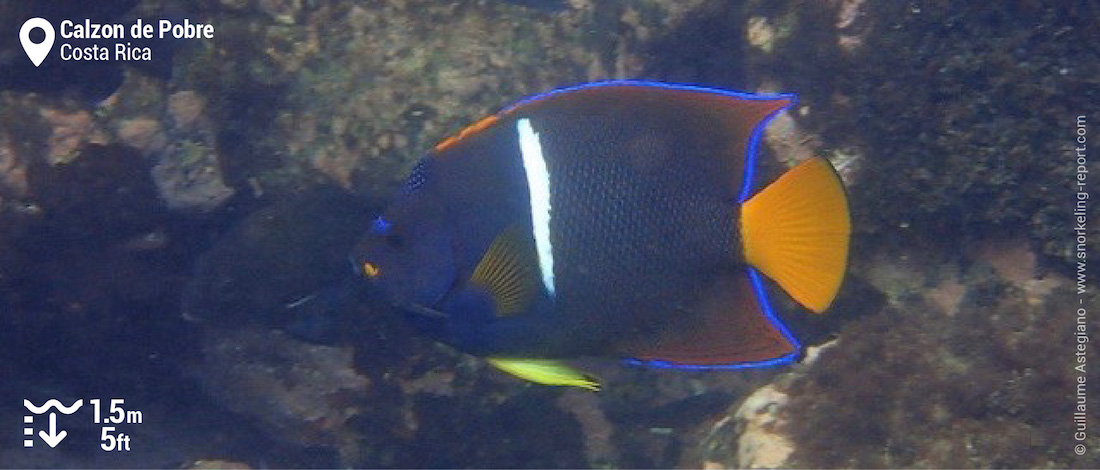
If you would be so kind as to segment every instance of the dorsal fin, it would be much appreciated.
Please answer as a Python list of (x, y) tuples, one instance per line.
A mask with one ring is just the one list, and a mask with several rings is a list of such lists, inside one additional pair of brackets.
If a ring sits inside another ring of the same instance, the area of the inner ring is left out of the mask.
[(436, 145), (433, 149), (434, 152), (439, 153), (446, 151), (463, 139), (469, 136), (479, 132), (493, 125), (499, 120), (498, 116), (494, 114), (485, 117), (461, 130), (458, 134), (448, 137)]
[(497, 316), (511, 316), (525, 311), (540, 286), (537, 273), (535, 252), (532, 244), (517, 226), (513, 225), (501, 232), (487, 250), (473, 272), (470, 282), (487, 290), (495, 301)]

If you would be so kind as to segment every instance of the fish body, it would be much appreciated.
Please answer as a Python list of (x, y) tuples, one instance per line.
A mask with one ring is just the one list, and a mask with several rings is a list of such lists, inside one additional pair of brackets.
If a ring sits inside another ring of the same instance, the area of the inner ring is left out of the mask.
[[(825, 310), (843, 277), (849, 227), (846, 201), (837, 176), (825, 160), (813, 160), (805, 172), (826, 189), (827, 235), (799, 235), (802, 226), (820, 232), (813, 208), (796, 207), (794, 241), (776, 255), (766, 214), (791, 203), (789, 194), (751, 208), (755, 146), (766, 119), (795, 102), (792, 95), (759, 95), (653, 82), (621, 81), (582, 85), (530, 97), (438, 144), (416, 167), (402, 191), (361, 244), (359, 259), (374, 284), (440, 339), (470, 353), (493, 358), (552, 359), (591, 355), (629, 358), (651, 364), (691, 367), (739, 367), (792, 361), (799, 354), (799, 343), (772, 314), (758, 270), (789, 269), (783, 250), (797, 245), (793, 258), (803, 258), (804, 239), (829, 238), (831, 242), (811, 247), (811, 258), (830, 250), (825, 274), (806, 282), (782, 273), (808, 292), (794, 298), (814, 310)], [(822, 196), (810, 194), (792, 204), (805, 205)], [(745, 217), (755, 213), (755, 227), (745, 227)], [(798, 259), (795, 271), (816, 259)], [(784, 186), (805, 186), (799, 180)]]

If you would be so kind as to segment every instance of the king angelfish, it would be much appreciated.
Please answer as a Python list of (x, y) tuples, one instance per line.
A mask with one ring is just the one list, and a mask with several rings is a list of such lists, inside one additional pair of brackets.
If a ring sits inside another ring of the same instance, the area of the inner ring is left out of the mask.
[(791, 362), (800, 357), (801, 345), (770, 307), (764, 276), (774, 281), (785, 293), (812, 312), (823, 313), (836, 296), (845, 274), (851, 227), (846, 194), (840, 178), (827, 160), (817, 157), (802, 162), (757, 193), (752, 187), (757, 148), (766, 121), (795, 102), (794, 95), (742, 93), (691, 86), (616, 80), (561, 89), (527, 98), (441, 142), (420, 161), (387, 211), (373, 222), (357, 253), (357, 262), (374, 287), (434, 337), (472, 355), (484, 356), (501, 369), (537, 383), (598, 388), (598, 381), (562, 361), (581, 356), (611, 356), (656, 366), (706, 368), (766, 366)]

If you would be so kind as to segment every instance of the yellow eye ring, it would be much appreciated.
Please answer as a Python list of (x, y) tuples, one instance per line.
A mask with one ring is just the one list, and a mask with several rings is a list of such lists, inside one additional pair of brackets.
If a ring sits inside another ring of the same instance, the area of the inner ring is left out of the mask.
[(380, 273), (379, 268), (373, 264), (369, 262), (363, 262), (363, 271), (365, 275), (369, 278), (373, 278), (377, 277)]

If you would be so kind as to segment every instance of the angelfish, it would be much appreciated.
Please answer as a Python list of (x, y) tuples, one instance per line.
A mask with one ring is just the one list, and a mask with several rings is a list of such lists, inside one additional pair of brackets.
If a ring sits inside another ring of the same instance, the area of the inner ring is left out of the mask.
[(769, 366), (797, 361), (802, 346), (771, 309), (763, 275), (772, 280), (797, 302), (816, 314), (824, 312), (837, 294), (845, 274), (851, 226), (846, 194), (840, 178), (826, 158), (813, 158), (802, 162), (756, 193), (752, 187), (757, 145), (768, 119), (796, 102), (791, 94), (756, 94), (646, 81), (610, 81), (560, 89), (526, 98), (442, 141), (419, 162), (388, 209), (374, 221), (357, 249), (356, 260), (370, 283), (427, 332), (465, 352), (484, 357), (504, 371), (538, 383), (598, 389), (599, 381), (563, 361), (580, 356), (613, 356), (652, 366), (707, 368)]

